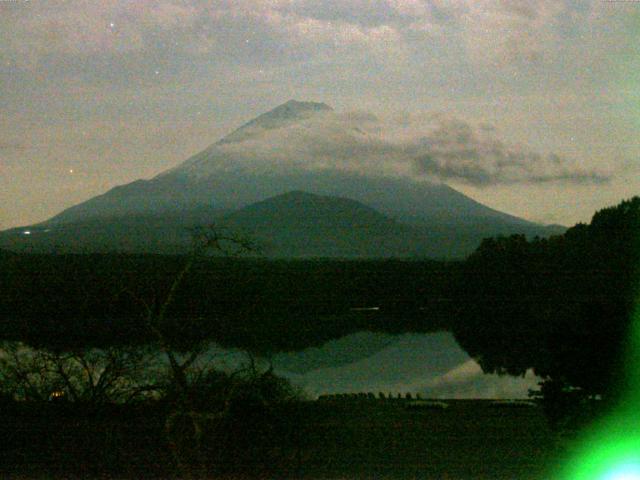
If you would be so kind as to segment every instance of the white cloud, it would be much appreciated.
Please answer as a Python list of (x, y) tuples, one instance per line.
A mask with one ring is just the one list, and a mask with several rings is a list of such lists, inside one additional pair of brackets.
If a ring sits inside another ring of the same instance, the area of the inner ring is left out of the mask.
[[(618, 25), (610, 19), (624, 17), (626, 8), (604, 8), (601, 2), (578, 2), (571, 0), (534, 0), (527, 2), (516, 0), (389, 0), (382, 2), (367, 0), (299, 0), (221, 0), (214, 2), (195, 0), (188, 2), (165, 0), (153, 2), (136, 2), (129, 0), (108, 0), (99, 2), (80, 1), (37, 5), (24, 2), (10, 6), (4, 5), (0, 26), (2, 45), (0, 55), (25, 68), (36, 66), (51, 55), (92, 55), (162, 49), (161, 44), (175, 44), (187, 54), (221, 53), (238, 50), (246, 40), (265, 58), (291, 58), (296, 55), (309, 57), (337, 47), (358, 47), (366, 55), (407, 56), (411, 47), (432, 50), (442, 49), (453, 43), (462, 45), (467, 59), (478, 64), (499, 65), (517, 63), (529, 65), (562, 57), (571, 48), (571, 31), (592, 32), (591, 25)], [(251, 61), (252, 55), (242, 52), (236, 59)], [(428, 44), (421, 44), (420, 33), (430, 40)]]
[(255, 172), (288, 172), (293, 169), (314, 170), (332, 169), (366, 174), (405, 177), (435, 181), (450, 181), (479, 186), (506, 184), (572, 183), (600, 183), (608, 181), (609, 174), (585, 169), (575, 162), (552, 153), (544, 155), (522, 146), (510, 145), (499, 138), (495, 129), (487, 124), (476, 125), (450, 115), (434, 114), (383, 120), (365, 112), (341, 114), (327, 112), (273, 129), (263, 129), (260, 125), (247, 128), (241, 141), (212, 146), (208, 155), (196, 163), (187, 163), (184, 168), (198, 175), (208, 175), (217, 170), (243, 169)]
[(568, 2), (553, 0), (537, 0), (525, 2), (517, 0), (468, 0), (460, 3), (464, 5), (455, 12), (454, 21), (460, 28), (461, 35), (470, 60), (475, 62), (502, 65), (521, 62), (531, 64), (542, 62), (546, 57), (555, 55), (557, 51), (563, 49), (563, 39), (559, 27), (569, 10)]
[(409, 17), (423, 17), (428, 15), (429, 11), (429, 7), (427, 3), (423, 1), (419, 0), (387, 0), (388, 5), (401, 15)]
[(31, 69), (39, 67), (41, 62), (54, 60), (63, 61), (65, 57), (88, 57), (94, 55), (134, 52), (147, 48), (156, 40), (158, 34), (170, 37), (192, 29), (200, 11), (193, 6), (168, 0), (140, 3), (121, 0), (108, 0), (99, 2), (56, 2), (51, 4), (18, 2), (7, 10), (7, 14), (0, 19), (0, 28), (3, 44), (0, 57), (13, 62), (17, 67)]

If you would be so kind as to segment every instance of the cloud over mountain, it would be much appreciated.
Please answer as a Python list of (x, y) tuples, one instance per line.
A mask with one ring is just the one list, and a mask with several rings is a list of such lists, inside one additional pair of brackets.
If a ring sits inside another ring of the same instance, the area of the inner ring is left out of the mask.
[(224, 171), (237, 169), (261, 173), (284, 172), (291, 169), (316, 170), (328, 169), (358, 173), (455, 182), (479, 186), (506, 184), (568, 183), (577, 184), (606, 182), (611, 178), (608, 173), (583, 168), (576, 162), (553, 153), (543, 154), (520, 145), (512, 145), (501, 139), (498, 132), (488, 124), (476, 125), (456, 117), (440, 113), (382, 119), (366, 112), (336, 113), (332, 111), (323, 111), (292, 124), (268, 129), (254, 124), (243, 130), (239, 141), (223, 141), (211, 147), (208, 155), (185, 167), (193, 172), (200, 172), (206, 162), (211, 167)]
[(499, 139), (493, 128), (485, 125), (477, 127), (457, 118), (449, 117), (438, 117), (434, 129), (421, 139), (415, 149), (415, 164), (418, 172), (427, 175), (433, 175), (443, 180), (452, 180), (480, 186), (499, 184), (531, 184), (556, 182), (580, 184), (585, 183), (605, 183), (611, 178), (608, 174), (582, 168), (575, 162), (552, 153), (544, 155), (522, 146), (510, 145)]

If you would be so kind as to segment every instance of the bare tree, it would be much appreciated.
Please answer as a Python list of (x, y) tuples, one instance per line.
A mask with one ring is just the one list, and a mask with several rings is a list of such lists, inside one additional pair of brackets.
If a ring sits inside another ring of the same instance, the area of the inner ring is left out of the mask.
[(254, 356), (249, 354), (247, 365), (231, 374), (217, 385), (218, 408), (214, 411), (201, 409), (197, 397), (202, 396), (211, 385), (211, 380), (217, 375), (212, 359), (203, 363), (199, 361), (209, 346), (206, 338), (193, 339), (183, 352), (178, 352), (163, 327), (166, 323), (169, 309), (173, 303), (180, 288), (196, 263), (203, 258), (210, 255), (232, 258), (259, 252), (259, 246), (251, 240), (215, 226), (192, 230), (193, 245), (187, 260), (178, 272), (161, 302), (156, 303), (157, 307), (140, 300), (145, 310), (145, 325), (153, 336), (168, 365), (165, 388), (165, 395), (170, 392), (171, 410), (165, 422), (165, 432), (180, 472), (187, 478), (193, 477), (204, 463), (202, 456), (202, 443), (205, 432), (217, 430), (224, 419), (229, 417), (234, 401), (242, 389), (249, 389), (271, 377), (272, 369), (258, 369)]
[[(272, 404), (297, 399), (300, 394), (287, 382), (274, 375), (272, 366), (260, 362), (246, 351), (247, 359), (243, 366), (230, 373), (220, 370), (209, 349), (211, 342), (207, 335), (179, 338), (175, 333), (171, 309), (181, 289), (197, 263), (211, 256), (231, 258), (258, 252), (259, 246), (245, 238), (213, 226), (192, 231), (193, 247), (163, 294), (158, 293), (155, 299), (144, 298), (124, 287), (120, 292), (130, 295), (143, 308), (143, 322), (153, 340), (152, 345), (96, 349), (80, 348), (62, 351), (34, 349), (20, 343), (7, 343), (0, 345), (0, 391), (19, 399), (45, 401), (56, 391), (69, 400), (97, 406), (115, 402), (123, 403), (158, 395), (169, 403), (169, 411), (165, 420), (165, 434), (181, 474), (185, 479), (199, 476), (206, 464), (205, 455), (223, 460), (230, 458), (225, 446), (237, 447), (237, 437), (250, 435), (251, 428), (261, 423), (268, 431)], [(263, 417), (249, 417), (263, 411)], [(218, 449), (212, 455), (212, 444)]]
[(126, 403), (146, 395), (150, 391), (145, 384), (147, 372), (148, 356), (141, 348), (121, 347), (112, 347), (104, 349), (76, 349), (72, 351), (56, 351), (44, 349), (35, 349), (19, 342), (4, 342), (0, 348), (0, 387), (5, 395), (10, 396), (17, 400), (40, 401), (51, 399), (52, 395), (58, 399), (64, 398), (76, 402), (96, 406), (114, 402)]

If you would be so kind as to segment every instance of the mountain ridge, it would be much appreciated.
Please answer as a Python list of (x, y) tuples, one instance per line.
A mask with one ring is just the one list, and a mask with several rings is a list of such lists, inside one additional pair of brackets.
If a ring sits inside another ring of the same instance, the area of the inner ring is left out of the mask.
[[(392, 254), (391, 247), (383, 256), (427, 254), (445, 258), (469, 255), (483, 237), (516, 233), (544, 236), (562, 232), (561, 228), (543, 226), (485, 206), (445, 184), (333, 167), (309, 169), (294, 158), (283, 158), (278, 167), (260, 163), (262, 152), (255, 145), (267, 144), (273, 132), (284, 132), (303, 145), (306, 140), (305, 129), (296, 128), (299, 124), (311, 129), (308, 121), (322, 115), (334, 115), (332, 108), (324, 103), (291, 100), (247, 122), (210, 146), (176, 166), (148, 180), (138, 180), (119, 186), (65, 210), (34, 227), (42, 229), (65, 228), (85, 237), (80, 226), (89, 224), (107, 244), (114, 243), (107, 232), (109, 228), (120, 236), (122, 245), (130, 244), (129, 237), (146, 234), (153, 236), (147, 241), (149, 250), (171, 248), (168, 241), (182, 243), (184, 235), (181, 231), (189, 219), (207, 223), (225, 217), (227, 221), (255, 230), (260, 220), (254, 214), (253, 225), (248, 225), (247, 214), (257, 208), (254, 204), (292, 192), (329, 197), (333, 205), (347, 200), (359, 203), (362, 207), (349, 203), (361, 223), (371, 222), (369, 232), (380, 241), (381, 235), (392, 245), (408, 244), (416, 246), (429, 239), (431, 247), (401, 249)], [(335, 229), (355, 241), (351, 231), (355, 223), (341, 225), (337, 220), (339, 209), (333, 209), (334, 219), (323, 221), (327, 229)], [(375, 253), (362, 239), (357, 242), (362, 248), (356, 256)], [(304, 234), (299, 226), (286, 225), (287, 235)], [(304, 215), (294, 215), (302, 220), (312, 218), (313, 207), (308, 207)], [(329, 232), (322, 232), (308, 222), (306, 226), (325, 238)], [(19, 237), (21, 245), (26, 240), (37, 243), (32, 235), (29, 239)], [(227, 149), (228, 145), (242, 145), (243, 149)], [(158, 228), (144, 227), (145, 220)], [(161, 230), (168, 245), (162, 246)], [(322, 255), (333, 250), (325, 245)], [(87, 237), (86, 249), (92, 248)], [(309, 238), (310, 243), (323, 243)], [(251, 206), (243, 213), (237, 212)], [(105, 224), (98, 229), (101, 220)], [(275, 216), (270, 212), (272, 223)]]
[[(92, 217), (69, 223), (43, 224), (26, 229), (14, 229), (0, 233), (0, 248), (18, 250), (71, 252), (84, 251), (147, 253), (185, 253), (191, 246), (191, 230), (199, 226), (213, 224), (240, 236), (249, 237), (264, 247), (262, 253), (268, 257), (287, 258), (337, 257), (342, 258), (460, 258), (470, 253), (482, 241), (484, 231), (475, 226), (464, 227), (434, 222), (427, 226), (413, 225), (400, 222), (365, 204), (349, 198), (322, 195), (296, 190), (265, 199), (233, 211), (217, 210), (205, 207), (184, 212), (162, 213), (107, 217)], [(529, 233), (540, 234), (543, 230), (537, 229)]]
[(307, 118), (315, 113), (321, 112), (333, 111), (333, 108), (323, 103), (303, 101), (299, 101), (291, 99), (269, 111), (262, 114), (247, 122), (218, 141), (213, 145), (222, 145), (239, 141), (245, 139), (246, 131), (252, 128), (272, 129), (279, 128), (293, 121)]

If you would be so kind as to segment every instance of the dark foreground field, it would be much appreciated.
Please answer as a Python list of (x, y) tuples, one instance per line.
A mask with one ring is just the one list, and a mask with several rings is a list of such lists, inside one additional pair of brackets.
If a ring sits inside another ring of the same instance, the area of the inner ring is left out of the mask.
[(545, 478), (545, 469), (551, 460), (552, 450), (552, 437), (540, 408), (493, 406), (490, 402), (476, 401), (449, 401), (447, 409), (408, 410), (400, 403), (343, 405), (327, 411), (324, 415), (319, 411), (313, 420), (317, 447), (309, 451), (301, 473), (312, 478), (465, 479), (530, 479)]
[[(283, 437), (273, 436), (274, 465), (256, 462), (255, 468), (247, 465), (246, 450), (236, 452), (230, 457), (246, 464), (239, 467), (244, 473), (234, 475), (232, 465), (226, 475), (205, 475), (210, 478), (406, 479), (524, 479), (546, 479), (553, 454), (553, 438), (540, 408), (496, 406), (486, 401), (450, 401), (447, 409), (407, 409), (404, 401), (345, 400), (338, 402), (308, 402), (286, 410), (288, 430), (282, 447), (275, 445)], [(50, 405), (34, 413), (31, 409), (5, 409), (1, 414), (0, 478), (178, 478), (182, 477), (163, 437), (161, 409), (114, 409), (110, 412), (79, 414)], [(217, 445), (209, 445), (210, 452), (215, 453)]]

